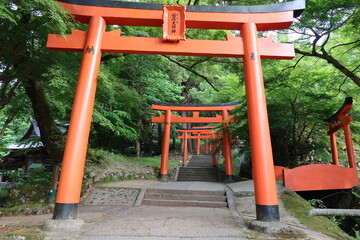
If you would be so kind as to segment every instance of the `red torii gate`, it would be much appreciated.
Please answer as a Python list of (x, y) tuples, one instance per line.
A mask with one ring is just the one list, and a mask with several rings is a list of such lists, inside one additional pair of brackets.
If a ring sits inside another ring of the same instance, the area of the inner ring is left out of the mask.
[[(278, 4), (259, 6), (191, 6), (181, 7), (172, 7), (155, 4), (136, 3), (106, 0), (99, 1), (95, 0), (58, 0), (58, 2), (74, 16), (74, 20), (88, 24), (88, 31), (82, 31), (76, 30), (65, 39), (55, 34), (50, 34), (48, 38), (47, 47), (52, 50), (84, 52), (77, 85), (64, 156), (53, 219), (75, 219), (77, 215), (77, 207), (79, 203), (90, 127), (94, 103), (98, 72), (102, 52), (149, 54), (188, 55), (193, 56), (242, 57), (244, 61), (245, 79), (253, 166), (257, 219), (264, 221), (279, 221), (278, 202), (273, 165), (272, 153), (261, 64), (261, 58), (280, 59), (292, 59), (294, 55), (293, 44), (273, 43), (271, 38), (258, 38), (257, 31), (264, 31), (286, 29), (291, 25), (293, 18), (299, 16), (305, 7), (305, 0), (300, 0)], [(164, 27), (163, 38), (123, 37), (120, 30), (105, 32), (106, 25), (118, 25)], [(237, 37), (227, 34), (226, 41), (184, 39), (185, 26), (189, 28), (235, 30), (240, 30), (242, 37)]]
[[(148, 100), (148, 103), (151, 104), (153, 110), (165, 111), (165, 115), (161, 115), (157, 117), (152, 118), (152, 123), (165, 123), (162, 146), (162, 155), (161, 160), (160, 175), (163, 179), (167, 179), (168, 169), (168, 165), (169, 147), (171, 123), (222, 123), (225, 129), (223, 135), (224, 147), (225, 169), (225, 174), (230, 180), (234, 178), (232, 167), (231, 144), (229, 137), (228, 125), (232, 120), (233, 116), (227, 113), (235, 107), (240, 105), (242, 101), (227, 103), (203, 104), (188, 104), (168, 103), (164, 103)], [(192, 117), (181, 117), (176, 115), (172, 115), (172, 111), (183, 111), (192, 112)], [(214, 117), (200, 117), (199, 114), (202, 111), (213, 112), (221, 112), (221, 115), (217, 115)]]

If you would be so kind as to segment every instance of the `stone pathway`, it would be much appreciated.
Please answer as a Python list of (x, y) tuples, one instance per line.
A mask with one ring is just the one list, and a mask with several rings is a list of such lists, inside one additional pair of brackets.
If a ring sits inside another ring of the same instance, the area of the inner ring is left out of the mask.
[(142, 206), (137, 208), (132, 208), (122, 212), (115, 214), (106, 220), (95, 224), (88, 224), (76, 239), (90, 240), (95, 239), (170, 239), (168, 240), (177, 239), (229, 239), (244, 239), (241, 229), (236, 226), (228, 209), (220, 208), (210, 209), (212, 208), (174, 207), (164, 207)]
[(90, 195), (83, 203), (85, 205), (112, 205), (129, 206), (133, 206), (137, 198), (140, 191), (139, 189), (132, 189), (108, 187), (98, 187), (94, 189), (94, 190)]
[[(268, 239), (284, 239), (284, 236), (277, 236), (255, 232), (248, 229), (244, 224), (239, 222), (234, 214), (234, 209), (241, 215), (246, 224), (255, 219), (254, 197), (250, 195), (253, 190), (251, 181), (231, 184), (227, 185), (236, 193), (245, 193), (244, 197), (235, 199), (235, 206), (232, 210), (228, 208), (180, 207), (146, 206), (134, 207), (135, 199), (139, 197), (141, 192), (148, 188), (160, 188), (213, 189), (221, 188), (220, 183), (203, 183), (199, 182), (189, 183), (184, 182), (172, 183), (163, 183), (156, 181), (125, 181), (123, 182), (104, 184), (94, 190), (93, 194), (88, 197), (79, 207), (78, 217), (86, 222), (80, 230), (72, 232), (65, 231), (51, 232), (46, 232), (47, 239), (62, 240), (72, 239), (89, 240), (110, 240), (114, 239), (125, 240), (219, 240)], [(300, 224), (297, 220), (287, 213), (280, 202), (280, 213), (282, 221), (287, 222), (293, 229), (306, 234), (286, 236), (286, 239), (327, 240), (333, 239), (310, 230)], [(0, 218), (0, 226), (6, 226), (11, 228), (22, 227), (40, 227), (44, 222), (52, 217), (51, 215), (41, 215), (39, 216), (7, 217)], [(105, 198), (113, 196), (113, 201)]]

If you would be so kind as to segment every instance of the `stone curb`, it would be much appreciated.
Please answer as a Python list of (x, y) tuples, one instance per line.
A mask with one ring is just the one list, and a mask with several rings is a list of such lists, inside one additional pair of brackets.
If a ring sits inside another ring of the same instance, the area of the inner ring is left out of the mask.
[(239, 214), (236, 209), (233, 193), (231, 189), (225, 184), (224, 185), (228, 203), (228, 207), (238, 227), (242, 228), (246, 228), (247, 227), (241, 216)]
[(141, 188), (141, 189), (135, 202), (134, 206), (136, 207), (140, 207), (144, 198), (147, 188)]

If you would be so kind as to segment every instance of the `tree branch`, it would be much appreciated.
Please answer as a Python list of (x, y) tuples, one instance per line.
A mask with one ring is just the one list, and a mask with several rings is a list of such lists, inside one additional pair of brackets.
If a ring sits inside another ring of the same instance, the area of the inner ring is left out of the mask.
[(15, 83), (10, 89), (7, 94), (3, 93), (0, 99), (0, 109), (1, 109), (7, 104), (8, 104), (15, 95), (15, 91), (17, 88), (21, 83), (21, 82), (18, 78)]
[(360, 87), (360, 77), (359, 77), (352, 71), (347, 68), (343, 65), (336, 59), (325, 51), (325, 49), (322, 49), (322, 53), (314, 52), (309, 52), (303, 51), (299, 49), (295, 48), (295, 52), (307, 56), (314, 56), (325, 60), (332, 65), (337, 69), (342, 72), (345, 76), (349, 77), (354, 83)]
[(205, 75), (203, 75), (192, 69), (191, 68), (191, 67), (185, 65), (172, 58), (168, 57), (170, 56), (162, 55), (166, 58), (172, 62), (185, 69), (197, 76), (198, 76), (204, 79), (215, 91), (219, 92), (219, 91), (210, 81)]
[(329, 52), (330, 54), (332, 50), (338, 47), (351, 45), (354, 44), (359, 43), (360, 41), (360, 39), (352, 42), (340, 44), (334, 46), (329, 49)]
[(288, 69), (292, 68), (293, 69), (297, 68), (296, 67), (299, 63), (305, 56), (304, 54), (303, 56), (302, 56), (298, 59), (294, 65), (284, 68), (280, 73), (279, 76), (283, 74), (283, 72), (284, 72)]
[(13, 112), (6, 120), (0, 132), (0, 138), (1, 140), (3, 136), (9, 124), (10, 124), (17, 114), (16, 112)]

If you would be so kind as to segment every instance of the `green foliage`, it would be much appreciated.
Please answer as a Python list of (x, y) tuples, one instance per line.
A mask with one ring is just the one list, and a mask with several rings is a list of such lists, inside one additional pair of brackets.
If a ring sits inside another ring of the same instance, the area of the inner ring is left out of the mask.
[[(114, 162), (127, 162), (139, 165), (154, 167), (156, 168), (160, 166), (160, 156), (148, 157), (139, 157), (141, 158), (128, 157), (110, 152), (105, 150), (99, 149), (90, 149), (88, 150), (87, 159), (87, 163), (89, 166), (94, 165), (105, 168), (111, 163)], [(177, 166), (179, 163), (175, 161), (170, 158), (169, 165), (170, 166)]]
[(318, 199), (312, 199), (308, 200), (308, 201), (311, 205), (312, 206), (315, 208), (319, 208), (323, 209), (327, 208), (324, 204), (324, 202), (322, 200)]
[(22, 185), (31, 184), (29, 185), (36, 184), (44, 184), (42, 185), (50, 184), (52, 173), (50, 172), (45, 172), (43, 167), (44, 166), (32, 169), (31, 169), (29, 174), (21, 184)]

